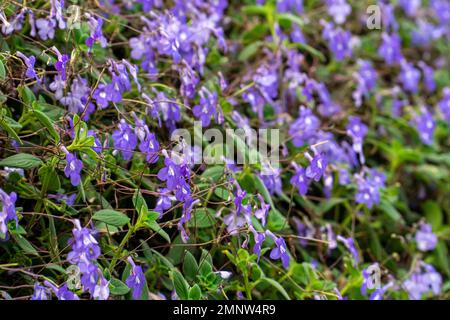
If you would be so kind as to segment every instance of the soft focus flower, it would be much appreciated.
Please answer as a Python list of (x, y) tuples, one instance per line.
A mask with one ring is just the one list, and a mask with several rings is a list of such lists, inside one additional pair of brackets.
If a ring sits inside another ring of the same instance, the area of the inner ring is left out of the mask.
[(356, 263), (358, 264), (360, 260), (359, 257), (359, 255), (354, 243), (354, 239), (351, 237), (346, 238), (339, 235), (335, 238), (339, 241), (342, 242), (349, 251), (353, 257)]
[(428, 251), (432, 250), (436, 247), (438, 240), (436, 235), (432, 232), (432, 228), (430, 224), (422, 223), (416, 233), (415, 238), (416, 243), (419, 250), (424, 251)]

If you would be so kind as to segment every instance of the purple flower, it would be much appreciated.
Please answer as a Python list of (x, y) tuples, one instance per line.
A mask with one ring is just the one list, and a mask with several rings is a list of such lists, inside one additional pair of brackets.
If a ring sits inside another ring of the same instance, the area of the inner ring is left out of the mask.
[(94, 293), (93, 291), (92, 297), (97, 300), (108, 300), (110, 294), (109, 285), (110, 282), (105, 279), (104, 277), (100, 277), (99, 283), (95, 286)]
[(434, 78), (434, 71), (432, 68), (422, 61), (421, 60), (418, 64), (419, 66), (422, 70), (424, 78), (424, 83), (426, 90), (430, 93), (434, 92), (436, 88), (436, 84)]
[(266, 221), (270, 208), (270, 204), (266, 204), (263, 197), (259, 194), (258, 193), (258, 197), (260, 201), (261, 207), (261, 208), (256, 210), (255, 213), (255, 217), (259, 219), (261, 222), (262, 226), (264, 226), (266, 225)]
[(57, 54), (58, 60), (55, 64), (55, 69), (58, 71), (61, 78), (64, 82), (67, 79), (66, 74), (66, 65), (70, 60), (69, 56), (65, 54), (61, 54), (59, 50), (55, 47), (52, 47), (52, 50)]
[(132, 297), (135, 301), (136, 300), (140, 299), (141, 297), (146, 280), (145, 281), (145, 276), (142, 270), (141, 266), (136, 265), (131, 257), (128, 257), (127, 260), (130, 263), (131, 267), (130, 274), (126, 280), (125, 282), (128, 287), (132, 290)]
[(409, 16), (414, 16), (421, 5), (421, 0), (399, 0), (399, 4), (403, 9), (405, 13)]
[(362, 123), (360, 118), (355, 116), (349, 116), (349, 123), (347, 124), (346, 131), (348, 135), (352, 138), (353, 146), (354, 151), (359, 154), (361, 163), (364, 163), (363, 146), (363, 142), (369, 128), (363, 123)]
[(432, 250), (436, 247), (438, 240), (437, 236), (432, 232), (432, 228), (430, 224), (422, 223), (417, 231), (415, 236), (415, 240), (417, 244), (417, 248), (421, 251), (428, 251)]
[(318, 182), (324, 173), (328, 163), (326, 157), (322, 154), (317, 152), (314, 157), (310, 157), (312, 156), (307, 152), (305, 152), (305, 156), (310, 162), (309, 166), (306, 168), (305, 172), (305, 176), (312, 179)]
[(100, 248), (94, 236), (95, 230), (89, 229), (85, 227), (81, 227), (80, 221), (76, 218), (73, 222), (75, 227), (72, 231), (74, 237), (69, 240), (72, 250), (67, 256), (67, 260), (79, 268), (81, 275), (81, 283), (85, 291), (88, 291), (93, 298), (105, 300), (109, 298), (109, 289), (106, 288), (109, 284), (103, 276), (100, 269), (96, 264), (96, 260), (100, 254)]
[(73, 222), (75, 226), (72, 231), (74, 237), (69, 240), (69, 244), (71, 245), (72, 251), (68, 254), (67, 259), (70, 263), (77, 265), (79, 268), (81, 273), (86, 273), (90, 271), (89, 268), (100, 255), (100, 248), (97, 241), (93, 236), (95, 231), (91, 229), (85, 227), (81, 227), (80, 221), (76, 218)]
[(450, 3), (446, 0), (431, 0), (430, 2), (430, 6), (432, 10), (433, 10), (435, 15), (438, 19), (441, 25), (444, 26), (450, 24)]
[(266, 235), (264, 232), (258, 233), (250, 224), (249, 228), (250, 230), (253, 234), (255, 243), (253, 249), (253, 253), (257, 255), (258, 257), (257, 262), (259, 263), (261, 252), (262, 244), (264, 241), (266, 237)]
[(86, 79), (77, 76), (72, 82), (71, 87), (71, 92), (66, 96), (61, 98), (60, 101), (63, 105), (68, 106), (70, 112), (81, 114), (84, 113), (82, 120), (86, 121), (89, 117), (91, 113), (95, 110), (94, 104), (88, 101), (89, 93), (90, 95), (91, 90)]
[(27, 11), (27, 9), (23, 8), (19, 13), (14, 16), (10, 22), (7, 21), (5, 16), (3, 12), (0, 14), (0, 19), (3, 23), (2, 28), (2, 32), (4, 35), (8, 35), (15, 31), (18, 31), (22, 29), (24, 20), (24, 16)]
[(87, 136), (91, 136), (94, 137), (94, 146), (91, 148), (97, 153), (101, 153), (103, 148), (103, 147), (96, 133), (92, 130), (88, 130), (87, 135)]
[(41, 39), (45, 41), (49, 39), (53, 39), (55, 32), (56, 23), (53, 19), (49, 19), (41, 18), (36, 20), (36, 26), (38, 30), (38, 34)]
[(35, 61), (36, 63), (36, 58), (33, 56), (28, 57), (19, 51), (17, 51), (16, 54), (18, 56), (22, 59), (27, 67), (27, 69), (25, 75), (29, 78), (35, 78), (38, 83), (42, 82), (41, 81), (41, 80), (37, 75), (37, 74), (34, 69)]
[(50, 0), (50, 18), (54, 18), (58, 21), (58, 25), (60, 29), (65, 29), (66, 25), (63, 16), (64, 0)]
[(311, 109), (301, 106), (299, 109), (299, 117), (293, 122), (289, 128), (289, 135), (293, 138), (293, 142), (294, 146), (299, 147), (304, 146), (302, 145), (310, 140), (316, 133), (320, 125), (320, 121), (313, 113)]
[(55, 199), (59, 202), (61, 203), (64, 202), (71, 207), (75, 202), (77, 194), (67, 195), (59, 193), (57, 194), (49, 194), (48, 197), (50, 199)]
[(300, 237), (299, 242), (302, 247), (306, 247), (308, 243), (308, 240), (304, 238), (313, 238), (315, 234), (316, 230), (307, 220), (306, 223), (302, 223), (297, 217), (294, 217), (294, 221), (296, 226), (297, 231), (297, 235)]
[(301, 14), (303, 11), (303, 0), (278, 0), (276, 1), (277, 11), (281, 13), (288, 12), (294, 12), (297, 14)]
[(333, 19), (336, 24), (343, 24), (345, 21), (347, 17), (351, 12), (351, 6), (345, 1), (347, 0), (326, 0), (327, 9), (328, 13)]
[(217, 93), (211, 93), (206, 87), (202, 87), (199, 94), (200, 96), (200, 100), (199, 105), (196, 105), (193, 109), (193, 114), (202, 121), (202, 126), (208, 127), (210, 123), (212, 117), (217, 117), (217, 110), (218, 106), (217, 101)]
[(309, 184), (309, 179), (306, 175), (305, 173), (305, 169), (299, 166), (295, 163), (292, 163), (293, 166), (295, 170), (295, 172), (294, 176), (290, 179), (290, 183), (298, 189), (300, 195), (305, 195), (307, 192)]
[(377, 74), (370, 61), (365, 60), (359, 60), (358, 62), (359, 66), (359, 70), (355, 75), (358, 85), (356, 91), (352, 94), (355, 101), (356, 106), (360, 108), (362, 101), (362, 97), (365, 96), (367, 97), (369, 93), (373, 90), (376, 85)]
[(351, 237), (346, 238), (339, 235), (337, 237), (338, 242), (339, 241), (341, 241), (354, 258), (355, 262), (358, 263), (359, 263), (359, 255), (357, 250), (355, 246), (353, 238)]
[(401, 72), (399, 78), (400, 82), (401, 82), (404, 89), (412, 93), (417, 93), (418, 91), (418, 86), (420, 79), (420, 71), (414, 67), (411, 63), (409, 63), (404, 60), (402, 60), (401, 65)]
[(388, 33), (382, 32), (382, 43), (378, 50), (378, 54), (383, 57), (383, 58), (388, 65), (391, 65), (395, 63), (399, 63), (402, 59), (400, 37), (396, 34), (389, 35)]
[(412, 122), (416, 127), (416, 129), (422, 142), (427, 145), (432, 145), (433, 143), (434, 132), (436, 127), (436, 123), (431, 112), (428, 111), (426, 107), (422, 107), (420, 115), (416, 115)]
[(380, 280), (380, 276), (379, 271), (380, 271), (378, 263), (374, 263), (369, 266), (362, 271), (363, 281), (363, 283), (361, 287), (361, 292), (364, 296), (367, 292), (367, 288), (371, 289), (375, 289), (375, 286), (380, 284), (376, 282)]
[(99, 84), (93, 94), (93, 97), (96, 101), (97, 105), (99, 109), (104, 109), (107, 107), (108, 107), (109, 102), (109, 98), (106, 92), (106, 85), (104, 84)]
[(370, 210), (374, 204), (378, 204), (380, 201), (380, 188), (384, 188), (385, 184), (385, 176), (381, 173), (375, 170), (370, 170), (366, 178), (362, 175), (355, 175), (357, 182), (357, 192), (355, 196), (355, 201), (358, 203), (364, 203)]
[(0, 202), (1, 206), (0, 219), (0, 239), (8, 239), (8, 222), (12, 220), (16, 220), (16, 226), (18, 223), (18, 218), (16, 214), (15, 205), (16, 199), (17, 201), (17, 196), (15, 192), (11, 192), (9, 195), (0, 188)]
[(174, 162), (172, 160), (170, 157), (166, 156), (165, 161), (164, 160), (165, 167), (159, 170), (158, 174), (157, 175), (159, 180), (164, 181), (165, 181), (167, 186), (168, 190), (175, 190), (178, 184), (179, 184), (180, 178), (181, 175), (179, 166)]
[(73, 186), (78, 186), (80, 182), (81, 178), (80, 174), (83, 167), (83, 164), (81, 160), (77, 159), (75, 155), (71, 153), (68, 152), (66, 155), (66, 159), (67, 163), (64, 170), (65, 176), (69, 178)]
[(224, 217), (223, 221), (227, 227), (227, 231), (230, 235), (234, 235), (238, 234), (239, 229), (244, 226), (247, 222), (246, 216), (239, 215), (239, 216), (235, 213), (237, 212), (232, 212)]
[(411, 275), (408, 279), (404, 281), (402, 285), (407, 292), (411, 300), (418, 300), (422, 299), (425, 294), (431, 293), (434, 295), (439, 295), (441, 291), (442, 283), (442, 276), (436, 271), (434, 267), (421, 261), (418, 262), (417, 268)]
[(276, 194), (280, 194), (282, 193), (281, 170), (278, 168), (273, 167), (268, 164), (263, 163), (262, 165), (261, 172), (259, 176), (268, 190), (272, 196), (275, 192)]
[(92, 48), (95, 42), (98, 41), (103, 48), (106, 47), (107, 43), (107, 39), (103, 36), (102, 30), (103, 20), (102, 18), (95, 19), (94, 17), (90, 17), (88, 22), (90, 30), (90, 35), (91, 36), (86, 39), (86, 45), (91, 48)]
[(268, 230), (266, 230), (266, 235), (268, 235), (272, 238), (275, 243), (276, 247), (271, 250), (270, 257), (271, 259), (276, 260), (281, 259), (283, 267), (288, 270), (290, 262), (290, 257), (287, 250), (286, 244), (283, 238), (281, 237), (276, 237), (273, 233)]
[(388, 283), (382, 287), (375, 290), (370, 296), (370, 300), (382, 300), (384, 294), (390, 287), (394, 286), (394, 283), (392, 282), (390, 282)]
[(43, 286), (38, 282), (36, 282), (34, 286), (34, 290), (32, 296), (31, 295), (31, 300), (50, 300), (51, 298), (51, 294), (48, 288), (44, 286)]
[(441, 112), (444, 117), (444, 118), (449, 125), (450, 125), (450, 88), (444, 88), (443, 91), (443, 98), (439, 101), (438, 105)]
[(234, 203), (236, 208), (235, 212), (238, 217), (241, 213), (247, 214), (251, 212), (251, 208), (249, 204), (244, 205), (243, 202), (247, 194), (246, 191), (242, 190), (239, 184), (237, 184), (237, 189), (235, 194)]
[(46, 280), (45, 279), (44, 284), (51, 289), (59, 300), (79, 300), (79, 297), (68, 289), (67, 284), (65, 284), (59, 288), (54, 285), (48, 281)]
[(121, 119), (118, 126), (119, 130), (114, 131), (112, 135), (113, 140), (114, 144), (114, 148), (119, 151), (122, 155), (123, 159), (128, 161), (132, 158), (133, 152), (137, 145), (137, 138), (132, 128), (128, 125), (124, 119)]
[(351, 36), (352, 36), (350, 32), (346, 31), (339, 27), (335, 27), (333, 23), (329, 22), (322, 21), (321, 22), (324, 27), (322, 34), (323, 38), (328, 41), (328, 46), (337, 61), (340, 61), (347, 57), (350, 57), (352, 54), (352, 50), (350, 44)]
[(166, 188), (162, 188), (157, 191), (161, 194), (160, 195), (156, 202), (156, 207), (155, 205), (154, 211), (158, 212), (161, 214), (165, 211), (171, 208), (172, 204), (172, 202), (176, 200), (174, 196), (170, 194), (170, 190)]

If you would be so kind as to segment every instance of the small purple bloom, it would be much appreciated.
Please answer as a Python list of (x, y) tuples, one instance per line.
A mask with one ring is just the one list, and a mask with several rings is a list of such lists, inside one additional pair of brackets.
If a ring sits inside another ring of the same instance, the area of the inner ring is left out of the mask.
[(38, 83), (42, 82), (41, 81), (41, 80), (37, 75), (36, 71), (35, 71), (34, 67), (36, 60), (37, 59), (33, 56), (28, 57), (19, 51), (17, 51), (16, 54), (18, 56), (22, 59), (27, 67), (27, 69), (25, 75), (29, 78), (35, 78)]
[(319, 181), (322, 176), (324, 173), (327, 166), (328, 162), (326, 158), (323, 154), (317, 152), (314, 157), (310, 157), (312, 156), (307, 152), (305, 152), (305, 155), (310, 162), (309, 166), (306, 168), (305, 173), (306, 177), (307, 177), (316, 181)]
[(31, 297), (31, 300), (50, 300), (51, 298), (51, 293), (47, 287), (43, 286), (38, 282), (36, 282), (34, 286), (34, 291)]
[(83, 164), (81, 160), (77, 159), (75, 155), (71, 153), (67, 153), (66, 155), (66, 159), (67, 163), (64, 170), (66, 177), (70, 178), (70, 180), (73, 186), (78, 186), (80, 182), (81, 178), (81, 171), (83, 167)]
[(299, 110), (299, 117), (293, 122), (289, 128), (289, 135), (293, 138), (293, 142), (294, 146), (299, 147), (304, 146), (302, 145), (310, 140), (316, 133), (320, 125), (320, 120), (313, 113), (311, 109), (301, 106)]
[(38, 34), (41, 39), (45, 41), (49, 39), (53, 39), (54, 38), (56, 23), (53, 19), (49, 19), (41, 18), (36, 20), (36, 26), (38, 30)]
[(137, 301), (141, 297), (146, 280), (145, 281), (145, 276), (142, 270), (141, 266), (136, 265), (131, 257), (128, 257), (127, 260), (130, 263), (131, 267), (130, 275), (128, 277), (125, 282), (128, 287), (132, 290), (132, 298)]
[(415, 237), (416, 245), (417, 243), (417, 248), (421, 251), (428, 251), (432, 250), (436, 247), (438, 240), (437, 236), (432, 232), (432, 228), (430, 224), (422, 223), (420, 226), (419, 230), (417, 230)]
[(391, 65), (395, 63), (399, 63), (402, 59), (400, 37), (396, 34), (389, 35), (388, 33), (382, 32), (382, 43), (378, 50), (378, 54), (383, 57), (383, 58), (388, 65)]
[(333, 19), (336, 24), (343, 24), (346, 20), (347, 16), (351, 13), (351, 7), (347, 2), (346, 0), (326, 0), (327, 9), (328, 13)]
[(321, 22), (324, 27), (322, 34), (323, 38), (328, 41), (328, 46), (337, 61), (340, 61), (347, 57), (351, 57), (352, 53), (352, 49), (350, 45), (352, 34), (348, 31), (346, 31), (339, 27), (335, 27), (333, 23), (329, 22), (322, 21)]
[(441, 112), (448, 125), (450, 125), (450, 88), (444, 88), (443, 91), (443, 96), (441, 100), (439, 101), (438, 105)]
[(294, 176), (290, 179), (290, 183), (298, 189), (300, 195), (305, 195), (307, 192), (309, 184), (309, 178), (307, 177), (305, 173), (305, 169), (299, 166), (295, 163), (291, 164), (294, 166), (295, 172)]
[(411, 63), (409, 63), (404, 60), (402, 60), (401, 65), (401, 72), (399, 78), (400, 82), (401, 82), (404, 89), (412, 93), (417, 93), (418, 91), (418, 86), (420, 79), (420, 71), (414, 67)]
[(114, 144), (114, 148), (119, 151), (122, 155), (123, 159), (128, 161), (132, 158), (133, 152), (137, 145), (137, 138), (132, 128), (128, 125), (124, 119), (121, 119), (118, 126), (119, 130), (114, 131), (112, 135), (113, 140)]
[(416, 129), (422, 142), (427, 145), (432, 145), (433, 143), (434, 134), (436, 126), (436, 123), (431, 112), (430, 113), (426, 107), (422, 107), (420, 115), (416, 115), (412, 122), (416, 127)]
[(88, 22), (90, 29), (90, 35), (91, 36), (86, 39), (86, 45), (91, 48), (92, 48), (95, 42), (98, 41), (103, 49), (107, 44), (107, 40), (104, 36), (102, 32), (103, 20), (102, 18), (95, 19), (94, 17), (90, 17)]
[(16, 212), (15, 205), (16, 199), (17, 201), (17, 196), (15, 192), (11, 192), (9, 195), (0, 188), (0, 202), (1, 206), (0, 219), (0, 239), (8, 239), (8, 222), (11, 220), (15, 220), (18, 224), (18, 218)]
[(357, 250), (355, 246), (353, 238), (351, 237), (346, 238), (339, 235), (337, 236), (337, 240), (342, 242), (349, 251), (354, 258), (355, 262), (358, 263), (359, 263), (359, 255)]
[(270, 257), (271, 259), (276, 260), (281, 259), (283, 267), (288, 270), (290, 262), (290, 257), (287, 250), (286, 244), (283, 238), (281, 237), (276, 237), (273, 233), (268, 230), (266, 230), (266, 234), (270, 236), (273, 240), (275, 243), (276, 247), (271, 250)]

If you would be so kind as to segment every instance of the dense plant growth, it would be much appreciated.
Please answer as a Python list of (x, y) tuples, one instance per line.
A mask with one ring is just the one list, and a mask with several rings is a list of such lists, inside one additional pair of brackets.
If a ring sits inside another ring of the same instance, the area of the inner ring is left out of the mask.
[[(442, 0), (349, 1), (345, 0), (95, 0), (2, 0), (0, 8), (0, 291), (3, 299), (447, 299), (450, 293), (448, 242), (450, 235), (450, 41), (450, 1)], [(218, 142), (220, 135), (236, 152)], [(192, 138), (175, 136), (180, 130)]]

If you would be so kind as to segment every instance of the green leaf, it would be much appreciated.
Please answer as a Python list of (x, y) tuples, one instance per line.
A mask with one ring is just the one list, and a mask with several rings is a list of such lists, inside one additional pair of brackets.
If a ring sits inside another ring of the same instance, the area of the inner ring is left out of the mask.
[(22, 144), (22, 142), (20, 138), (16, 132), (12, 127), (8, 120), (10, 118), (6, 117), (2, 117), (1, 119), (0, 117), (0, 125), (10, 136), (16, 140), (21, 144)]
[(195, 279), (198, 272), (199, 267), (194, 256), (188, 251), (184, 251), (186, 252), (184, 257), (183, 266), (183, 272), (187, 279), (189, 280), (193, 280)]
[(49, 165), (45, 165), (40, 168), (38, 172), (40, 180), (42, 184), (42, 188), (43, 192), (49, 191), (53, 191), (55, 192), (59, 190), (61, 186), (58, 174), (57, 173), (53, 167)]
[(291, 300), (288, 294), (284, 288), (282, 287), (280, 283), (270, 278), (263, 277), (258, 281), (264, 281), (271, 285), (272, 286), (276, 289), (284, 296), (286, 300)]
[(143, 224), (152, 230), (156, 232), (160, 235), (169, 243), (171, 243), (171, 241), (170, 237), (160, 226), (157, 222), (153, 220), (154, 221), (147, 221)]
[(6, 78), (6, 71), (3, 63), (0, 59), (0, 79), (3, 80)]
[(188, 300), (189, 298), (189, 286), (187, 282), (179, 271), (175, 270), (173, 271), (172, 272), (172, 279), (174, 287), (179, 298), (179, 299), (184, 300)]
[[(39, 110), (35, 109), (34, 108), (33, 113), (39, 121), (40, 122), (46, 127), (50, 134), (54, 139), (57, 144), (60, 140), (60, 137), (57, 132), (52, 123), (52, 120), (45, 114)], [(33, 105), (36, 105), (36, 102), (33, 102)]]
[(0, 166), (15, 167), (15, 168), (30, 169), (40, 166), (42, 162), (39, 158), (30, 154), (22, 153), (8, 157), (0, 161)]
[(39, 256), (39, 254), (30, 242), (23, 237), (19, 235), (20, 236), (14, 236), (14, 238), (16, 242), (19, 246), (25, 253), (37, 256)]
[(213, 226), (215, 222), (215, 220), (214, 216), (215, 212), (210, 208), (198, 208), (193, 211), (192, 216), (188, 223), (188, 227), (197, 228), (207, 228)]
[(393, 205), (389, 202), (383, 199), (382, 199), (380, 204), (378, 206), (386, 215), (386, 216), (394, 222), (401, 223), (402, 223), (403, 225), (404, 221), (401, 215)]
[(93, 215), (92, 219), (106, 223), (114, 226), (119, 227), (123, 226), (130, 222), (130, 219), (124, 214), (120, 212), (114, 210), (108, 209), (104, 209), (97, 212)]
[(200, 287), (197, 285), (199, 284), (195, 284), (189, 291), (189, 300), (200, 300), (202, 295)]
[(429, 200), (422, 205), (424, 213), (425, 213), (426, 219), (432, 226), (433, 229), (436, 230), (440, 228), (442, 224), (443, 215), (440, 206), (435, 201)]
[(131, 289), (127, 286), (121, 281), (117, 279), (113, 278), (110, 281), (109, 286), (110, 292), (112, 295), (116, 295), (118, 296), (127, 294), (130, 290)]

